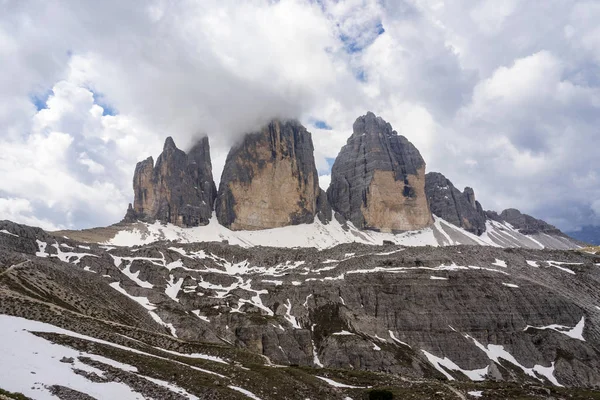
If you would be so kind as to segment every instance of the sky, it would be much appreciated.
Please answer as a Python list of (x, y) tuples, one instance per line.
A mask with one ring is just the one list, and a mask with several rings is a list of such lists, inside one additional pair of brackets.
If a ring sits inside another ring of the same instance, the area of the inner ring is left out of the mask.
[(216, 184), (229, 149), (244, 135), (274, 118), (298, 118), (312, 134), (321, 187), (328, 186), (331, 164), (351, 133), (354, 120), (368, 111), (378, 114), (418, 147), (427, 164), (427, 171), (440, 171), (460, 189), (471, 185), (484, 208), (500, 211), (513, 206), (566, 230), (600, 224), (600, 7), (599, 1), (533, 0), (243, 0), (140, 0), (68, 1), (0, 0), (0, 218), (50, 229), (78, 229), (117, 223), (133, 200), (132, 177), (136, 162), (160, 154), (166, 136), (172, 136), (178, 146), (186, 151), (200, 136), (209, 135)]

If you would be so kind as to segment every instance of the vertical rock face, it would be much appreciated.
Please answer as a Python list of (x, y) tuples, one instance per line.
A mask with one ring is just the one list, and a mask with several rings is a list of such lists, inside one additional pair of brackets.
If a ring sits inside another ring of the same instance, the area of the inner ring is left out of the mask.
[(213, 206), (216, 195), (216, 189), (212, 176), (212, 169), (208, 137), (203, 138), (192, 148), (188, 154), (177, 148), (172, 138), (168, 137), (165, 142), (163, 150), (155, 165), (151, 157), (137, 164), (133, 181), (135, 201), (128, 211), (124, 221), (139, 219), (150, 221), (156, 220), (175, 224), (179, 226), (197, 226), (207, 224), (212, 214)]
[(331, 183), (327, 193), (329, 201), (333, 209), (359, 228), (378, 230), (388, 232), (413, 230), (427, 227), (433, 222), (425, 193), (425, 163), (418, 150), (403, 136), (397, 134), (388, 122), (370, 112), (355, 121), (352, 135), (341, 150), (332, 167)]
[(457, 226), (477, 235), (481, 235), (486, 229), (485, 224), (486, 216), (480, 203), (476, 201), (474, 192), (472, 188), (466, 187), (462, 193), (456, 189), (450, 180), (440, 173), (435, 172), (431, 172), (426, 175), (426, 183), (425, 188), (430, 207), (433, 214)]
[[(228, 155), (221, 180), (216, 206), (216, 213), (220, 223), (233, 230), (258, 230), (312, 222), (318, 210), (317, 205), (320, 192), (318, 177), (313, 154), (314, 150), (311, 135), (299, 122), (273, 120), (259, 132), (247, 134), (240, 145), (232, 148)], [(326, 205), (319, 204), (325, 214)]]

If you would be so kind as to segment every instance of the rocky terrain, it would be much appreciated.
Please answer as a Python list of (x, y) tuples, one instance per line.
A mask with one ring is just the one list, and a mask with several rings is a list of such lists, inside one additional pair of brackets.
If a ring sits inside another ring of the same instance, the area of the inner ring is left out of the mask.
[(4, 367), (0, 367), (0, 388), (36, 399), (51, 398), (49, 392), (63, 399), (144, 398), (362, 399), (385, 390), (399, 398), (506, 398), (597, 398), (593, 388), (600, 385), (599, 329), (600, 309), (600, 257), (584, 252), (497, 248), (484, 246), (416, 247), (346, 244), (327, 249), (243, 247), (217, 242), (191, 243), (157, 242), (143, 246), (121, 247), (84, 243), (6, 221), (0, 223), (0, 333)]

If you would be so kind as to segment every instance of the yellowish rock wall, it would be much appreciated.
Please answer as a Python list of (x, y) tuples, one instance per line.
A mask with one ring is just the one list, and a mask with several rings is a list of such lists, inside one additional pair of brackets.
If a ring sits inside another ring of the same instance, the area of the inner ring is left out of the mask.
[(377, 229), (383, 232), (404, 231), (420, 229), (430, 226), (433, 221), (425, 193), (425, 168), (424, 166), (417, 171), (417, 175), (408, 175), (407, 179), (409, 184), (415, 191), (415, 197), (403, 197), (405, 182), (394, 180), (394, 171), (387, 171), (379, 170), (375, 171), (368, 190), (366, 205), (361, 207), (365, 220), (365, 228)]

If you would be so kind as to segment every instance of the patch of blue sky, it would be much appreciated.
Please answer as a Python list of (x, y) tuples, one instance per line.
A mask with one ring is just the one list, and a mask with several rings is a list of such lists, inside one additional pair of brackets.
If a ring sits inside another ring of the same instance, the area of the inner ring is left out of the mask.
[(332, 130), (332, 127), (322, 120), (315, 120), (313, 124), (315, 128), (325, 130)]
[(103, 116), (107, 116), (108, 115), (113, 116), (117, 114), (118, 113), (116, 109), (107, 102), (104, 96), (100, 93), (98, 93), (90, 89), (92, 92), (94, 100), (94, 103), (97, 104), (103, 108)]
[(378, 21), (375, 25), (367, 29), (359, 35), (354, 36), (350, 36), (342, 33), (339, 37), (342, 42), (344, 46), (345, 51), (350, 54), (358, 53), (373, 43), (377, 37), (386, 32), (381, 21)]
[(355, 71), (355, 76), (358, 80), (362, 82), (366, 82), (367, 80), (367, 76), (364, 70), (363, 69), (359, 69)]
[(52, 93), (51, 89), (48, 90), (44, 92), (31, 94), (30, 97), (29, 95), (31, 101), (35, 106), (38, 112), (39, 111), (47, 108), (47, 103), (48, 99)]

